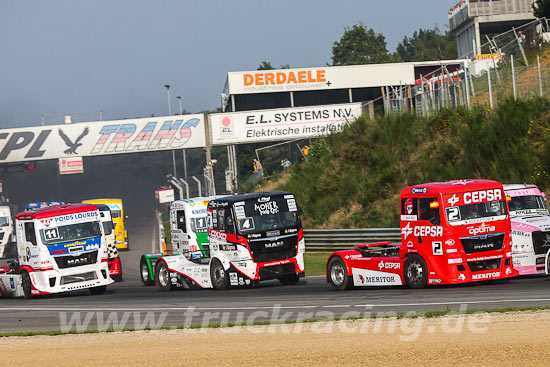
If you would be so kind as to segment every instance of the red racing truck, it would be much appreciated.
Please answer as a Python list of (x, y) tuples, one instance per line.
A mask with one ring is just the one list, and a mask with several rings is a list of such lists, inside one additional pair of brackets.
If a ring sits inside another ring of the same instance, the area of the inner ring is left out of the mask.
[(489, 180), (459, 180), (454, 181), (430, 183), (408, 187), (402, 191), (400, 212), (401, 244), (393, 244), (386, 242), (360, 245), (351, 250), (337, 251), (331, 254), (327, 263), (327, 280), (335, 289), (342, 290), (349, 289), (355, 286), (378, 286), (407, 285), (412, 288), (423, 288), (430, 284), (455, 284), (513, 277), (518, 275), (512, 264), (511, 237), (511, 228), (506, 197), (501, 183)]

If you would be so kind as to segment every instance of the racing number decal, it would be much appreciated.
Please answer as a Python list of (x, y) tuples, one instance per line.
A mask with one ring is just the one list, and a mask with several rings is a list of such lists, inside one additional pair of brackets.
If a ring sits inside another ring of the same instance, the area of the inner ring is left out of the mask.
[(252, 217), (246, 217), (245, 219), (239, 220), (240, 228), (243, 229), (247, 230), (251, 230), (255, 229), (254, 222)]
[(59, 239), (59, 236), (57, 228), (50, 228), (52, 229), (47, 229), (44, 233), (45, 236), (47, 240)]
[(457, 207), (451, 207), (446, 209), (448, 218), (449, 221), (461, 220), (459, 208)]
[(433, 255), (443, 255), (443, 253), (442, 242), (438, 241), (433, 241), (432, 244)]

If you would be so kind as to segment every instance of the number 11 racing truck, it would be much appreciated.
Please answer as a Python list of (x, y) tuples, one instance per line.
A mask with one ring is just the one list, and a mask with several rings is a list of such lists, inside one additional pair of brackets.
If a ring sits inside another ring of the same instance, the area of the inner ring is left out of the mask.
[(79, 204), (68, 204), (23, 212), (16, 216), (16, 238), (18, 261), (11, 263), (9, 268), (0, 268), (0, 296), (7, 297), (23, 296), (27, 298), (37, 295), (59, 293), (68, 291), (88, 289), (93, 294), (105, 293), (107, 285), (114, 283), (109, 275), (107, 249), (97, 207), (93, 205)]
[(177, 288), (205, 288), (226, 289), (230, 287), (244, 287), (253, 285), (263, 280), (278, 279), (282, 284), (289, 285), (295, 284), (305, 275), (303, 255), (305, 251), (305, 246), (302, 227), (298, 212), (298, 207), (293, 194), (286, 192), (266, 192), (229, 196), (213, 200), (208, 203), (208, 230), (209, 244), (206, 252), (190, 249), (184, 250), (182, 255), (161, 257), (156, 261), (155, 272), (156, 283), (162, 291)]
[(397, 245), (386, 242), (360, 245), (351, 250), (337, 251), (330, 255), (327, 264), (327, 280), (335, 289), (343, 290), (358, 286), (384, 286), (407, 285), (412, 288), (423, 288), (430, 284), (455, 284), (513, 277), (518, 274), (512, 267), (511, 230), (506, 199), (502, 184), (489, 180), (458, 180), (446, 182), (429, 183), (405, 188), (401, 194), (400, 222), (401, 234), (401, 244)]

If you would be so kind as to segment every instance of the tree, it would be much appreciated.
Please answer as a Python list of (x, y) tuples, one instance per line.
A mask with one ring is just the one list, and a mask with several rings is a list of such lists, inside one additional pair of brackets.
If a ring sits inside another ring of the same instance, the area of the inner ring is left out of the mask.
[(273, 70), (274, 68), (271, 64), (270, 62), (266, 61), (262, 61), (262, 62), (257, 69), (258, 70)]
[(544, 18), (542, 17), (550, 18), (550, 0), (536, 0), (533, 4), (534, 15), (538, 18)]
[[(270, 62), (266, 61), (262, 61), (262, 62), (257, 69), (258, 70), (273, 70), (275, 69), (271, 64)], [(279, 67), (279, 69), (289, 69), (290, 67), (290, 65), (288, 64), (284, 64)]]
[(372, 28), (368, 29), (363, 23), (359, 23), (350, 28), (346, 27), (343, 35), (340, 40), (334, 43), (332, 49), (332, 62), (333, 66), (381, 63), (389, 62), (393, 61), (393, 57), (388, 54), (387, 46), (384, 35), (375, 33)]
[(420, 29), (414, 32), (411, 38), (404, 36), (403, 41), (398, 44), (396, 51), (400, 58), (406, 62), (451, 59), (457, 59), (457, 52), (456, 41), (452, 33), (448, 32), (443, 33), (436, 27), (433, 29)]

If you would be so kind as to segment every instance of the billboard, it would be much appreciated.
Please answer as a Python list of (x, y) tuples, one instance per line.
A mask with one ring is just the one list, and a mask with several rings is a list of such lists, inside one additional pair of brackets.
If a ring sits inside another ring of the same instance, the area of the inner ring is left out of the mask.
[(0, 163), (41, 160), (77, 156), (81, 157), (139, 152), (146, 152), (177, 149), (202, 147), (206, 145), (204, 119), (204, 114), (187, 115), (104, 121), (33, 127), (0, 130)]
[(59, 158), (58, 167), (59, 165), (59, 174), (63, 175), (66, 174), (78, 174), (84, 172), (83, 163), (82, 157), (66, 157), (64, 158)]
[(354, 120), (362, 114), (362, 103), (350, 103), (348, 104), (313, 106), (293, 108), (212, 114), (208, 116), (210, 127), (211, 141), (213, 145), (218, 145), (286, 140), (324, 136), (339, 131), (348, 123)]
[(262, 70), (238, 72), (229, 72), (227, 78), (227, 88), (224, 92), (228, 94), (243, 94), (299, 91), (312, 90), (341, 89), (375, 87), (394, 85), (414, 85), (414, 63), (390, 63), (388, 64), (380, 64), (345, 66), (313, 68), (293, 69)]

